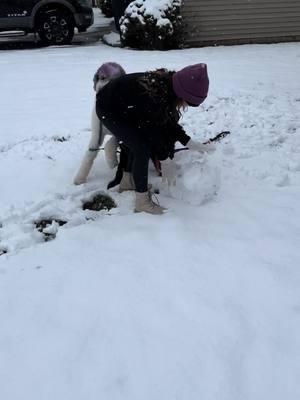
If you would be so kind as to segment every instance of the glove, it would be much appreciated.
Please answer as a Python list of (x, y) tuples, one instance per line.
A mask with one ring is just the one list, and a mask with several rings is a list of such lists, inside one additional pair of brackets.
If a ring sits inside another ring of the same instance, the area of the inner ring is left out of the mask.
[(187, 147), (191, 150), (199, 151), (199, 152), (203, 153), (208, 152), (206, 153), (211, 153), (215, 151), (216, 149), (215, 145), (212, 143), (202, 144), (204, 143), (197, 142), (192, 139), (190, 139), (187, 144)]
[(169, 187), (170, 186), (172, 185), (175, 186), (176, 184), (176, 165), (174, 161), (170, 159), (166, 159), (168, 160), (161, 161), (161, 165), (162, 181), (163, 183), (167, 183)]

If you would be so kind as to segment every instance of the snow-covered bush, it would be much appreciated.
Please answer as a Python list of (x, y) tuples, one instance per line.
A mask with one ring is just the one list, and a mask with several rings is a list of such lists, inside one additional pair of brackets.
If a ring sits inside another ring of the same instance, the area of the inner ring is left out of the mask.
[(123, 45), (135, 48), (144, 49), (157, 49), (161, 50), (181, 47), (183, 40), (182, 27), (183, 29), (182, 19), (180, 12), (182, 0), (133, 0), (129, 5), (120, 21), (121, 33), (121, 38)]
[(113, 17), (112, 4), (112, 0), (98, 0), (99, 7), (104, 15), (109, 18)]

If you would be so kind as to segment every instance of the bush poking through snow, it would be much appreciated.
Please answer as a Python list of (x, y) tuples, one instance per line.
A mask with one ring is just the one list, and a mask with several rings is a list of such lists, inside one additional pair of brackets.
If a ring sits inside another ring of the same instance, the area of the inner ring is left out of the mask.
[(3, 248), (0, 248), (0, 256), (5, 255), (3, 254), (7, 254), (7, 250)]
[(43, 219), (41, 220), (33, 222), (36, 227), (36, 229), (44, 235), (44, 238), (45, 242), (55, 239), (56, 235), (58, 231), (58, 227), (65, 225), (68, 222), (58, 219)]
[(69, 140), (70, 138), (70, 136), (67, 137), (67, 138), (64, 136), (60, 137), (58, 136), (54, 136), (53, 139), (55, 142), (61, 142), (61, 143)]
[(102, 12), (105, 16), (109, 18), (113, 17), (112, 4), (112, 0), (99, 0), (99, 7)]
[(83, 207), (83, 210), (89, 209), (88, 210), (98, 211), (105, 210), (109, 211), (110, 209), (115, 208), (117, 207), (113, 199), (109, 196), (105, 194), (100, 193), (96, 195), (91, 199), (91, 200), (84, 203), (82, 209)]
[(123, 45), (138, 49), (163, 50), (182, 47), (183, 41), (183, 28), (182, 19), (180, 12), (182, 0), (134, 0), (127, 8), (124, 17), (120, 19), (121, 39)]

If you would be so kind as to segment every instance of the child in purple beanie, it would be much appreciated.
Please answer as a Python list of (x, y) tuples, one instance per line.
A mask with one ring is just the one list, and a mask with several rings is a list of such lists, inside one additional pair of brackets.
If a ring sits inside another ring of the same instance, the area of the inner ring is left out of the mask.
[(185, 67), (177, 72), (161, 69), (149, 72), (128, 74), (112, 80), (97, 94), (96, 111), (99, 118), (109, 131), (120, 141), (127, 146), (131, 154), (120, 185), (120, 190), (135, 190), (136, 194), (135, 212), (145, 212), (158, 215), (163, 213), (164, 208), (153, 202), (148, 190), (148, 166), (151, 153), (155, 154), (159, 160), (162, 160), (162, 176), (170, 182), (173, 178), (174, 170), (169, 165), (174, 156), (175, 142), (179, 141), (183, 145), (191, 149), (203, 152), (212, 150), (212, 146), (196, 142), (189, 137), (178, 123), (182, 110), (188, 106), (197, 107), (207, 98), (209, 83), (206, 64), (202, 63)]

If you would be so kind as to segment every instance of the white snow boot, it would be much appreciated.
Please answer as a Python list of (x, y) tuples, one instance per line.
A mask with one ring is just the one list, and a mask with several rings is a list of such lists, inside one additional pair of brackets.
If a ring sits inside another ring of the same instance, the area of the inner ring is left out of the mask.
[(147, 191), (142, 193), (136, 192), (135, 212), (144, 212), (149, 213), (155, 215), (161, 215), (166, 209), (157, 204), (152, 201), (151, 193)]

